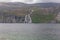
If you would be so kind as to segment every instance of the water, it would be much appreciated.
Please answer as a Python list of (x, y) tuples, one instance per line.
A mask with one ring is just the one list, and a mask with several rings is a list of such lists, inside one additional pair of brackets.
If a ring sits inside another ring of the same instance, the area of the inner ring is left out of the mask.
[(32, 23), (31, 15), (33, 11), (34, 10), (29, 9), (30, 13), (25, 16), (25, 23)]
[(28, 23), (32, 23), (32, 18), (31, 20), (30, 14), (29, 14), (25, 16), (25, 22)]
[(60, 40), (60, 24), (0, 24), (0, 40)]

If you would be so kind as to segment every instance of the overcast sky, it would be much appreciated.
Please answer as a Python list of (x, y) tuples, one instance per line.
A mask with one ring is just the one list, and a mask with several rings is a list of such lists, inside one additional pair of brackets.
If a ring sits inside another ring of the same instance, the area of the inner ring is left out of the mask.
[(60, 3), (60, 0), (0, 0), (0, 2), (19, 2), (30, 3), (38, 3), (41, 2), (39, 3), (44, 2), (53, 2)]

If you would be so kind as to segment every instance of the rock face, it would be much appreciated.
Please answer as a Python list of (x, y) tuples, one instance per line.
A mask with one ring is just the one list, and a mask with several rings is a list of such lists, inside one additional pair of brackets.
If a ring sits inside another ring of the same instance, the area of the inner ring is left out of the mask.
[(26, 16), (19, 16), (8, 14), (7, 14), (4, 13), (0, 14), (0, 23), (24, 23), (25, 17)]

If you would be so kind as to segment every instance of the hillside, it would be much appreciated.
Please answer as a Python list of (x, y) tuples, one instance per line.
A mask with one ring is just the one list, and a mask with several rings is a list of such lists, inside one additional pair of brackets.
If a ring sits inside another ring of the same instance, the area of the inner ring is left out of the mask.
[[(25, 23), (25, 16), (29, 14), (30, 16), (31, 18), (29, 19), (32, 19), (32, 23), (52, 23), (52, 21), (53, 19), (55, 24), (56, 21), (54, 19), (56, 16), (60, 11), (60, 3), (40, 3), (32, 4), (28, 4), (17, 2), (10, 2), (6, 3), (2, 2), (4, 3), (0, 3), (0, 23)], [(30, 15), (31, 12), (33, 14)], [(33, 13), (32, 11), (33, 9)], [(36, 20), (36, 18), (37, 18), (37, 19)]]

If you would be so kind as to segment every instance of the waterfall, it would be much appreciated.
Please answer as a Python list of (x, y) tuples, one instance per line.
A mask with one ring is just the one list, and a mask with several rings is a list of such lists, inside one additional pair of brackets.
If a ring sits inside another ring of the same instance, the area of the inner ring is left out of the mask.
[(29, 15), (28, 13), (25, 17), (25, 23), (32, 23), (31, 14), (32, 14), (34, 10), (29, 9)]
[(25, 16), (25, 23), (32, 23), (32, 18), (31, 20), (30, 14), (29, 14)]

